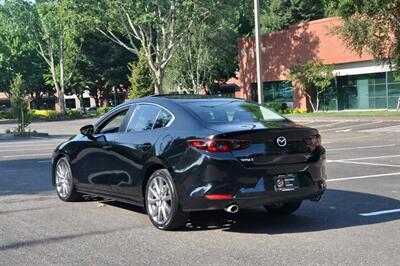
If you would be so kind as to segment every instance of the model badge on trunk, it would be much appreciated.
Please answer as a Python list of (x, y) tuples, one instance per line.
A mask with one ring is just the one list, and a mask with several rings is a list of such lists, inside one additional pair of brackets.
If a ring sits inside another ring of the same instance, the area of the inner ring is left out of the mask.
[(276, 141), (277, 145), (280, 147), (285, 147), (287, 145), (287, 141), (285, 137), (281, 136), (277, 138)]

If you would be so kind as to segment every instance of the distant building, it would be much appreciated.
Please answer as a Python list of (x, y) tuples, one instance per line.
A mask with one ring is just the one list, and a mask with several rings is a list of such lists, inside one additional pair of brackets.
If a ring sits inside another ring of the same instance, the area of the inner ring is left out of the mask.
[[(263, 85), (265, 102), (285, 103), (296, 108), (307, 109), (307, 102), (305, 97), (298, 88), (293, 88), (292, 82), (286, 80), (291, 67), (296, 64), (303, 64), (310, 60), (321, 60), (324, 64), (334, 65), (335, 80), (332, 85), (321, 97), (321, 110), (384, 109), (395, 109), (400, 95), (400, 82), (394, 80), (394, 76), (388, 65), (383, 65), (374, 61), (372, 56), (365, 53), (360, 56), (346, 46), (338, 36), (332, 33), (333, 28), (341, 23), (340, 18), (327, 18), (290, 26), (288, 30), (271, 33), (262, 36), (263, 72)], [(257, 100), (257, 88), (255, 46), (254, 37), (240, 39), (238, 43), (239, 68), (238, 79), (228, 81), (227, 88), (231, 91), (234, 87), (234, 97)]]

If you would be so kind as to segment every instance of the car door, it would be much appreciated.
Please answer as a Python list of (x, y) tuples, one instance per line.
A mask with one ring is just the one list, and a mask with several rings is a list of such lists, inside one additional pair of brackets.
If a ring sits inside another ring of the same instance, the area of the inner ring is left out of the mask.
[(103, 119), (96, 125), (94, 134), (91, 138), (87, 138), (80, 145), (80, 152), (73, 163), (74, 163), (74, 168), (79, 170), (74, 175), (78, 177), (79, 187), (85, 190), (96, 191), (106, 193), (111, 193), (111, 185), (116, 183), (114, 169), (118, 168), (119, 158), (115, 157), (112, 151), (119, 131), (125, 128), (130, 111), (129, 106), (127, 106), (114, 111)]
[(115, 192), (124, 197), (138, 200), (142, 200), (142, 194), (141, 187), (144, 175), (144, 165), (150, 158), (156, 155), (156, 144), (158, 140), (163, 134), (163, 130), (173, 118), (173, 115), (162, 107), (150, 104), (139, 104), (135, 110), (130, 120), (127, 125), (125, 132), (120, 132), (117, 137), (116, 141), (117, 145), (115, 150), (121, 158), (125, 158), (128, 164), (121, 164), (121, 166), (125, 168), (119, 170), (129, 173), (129, 178), (126, 182), (122, 182), (113, 188)]

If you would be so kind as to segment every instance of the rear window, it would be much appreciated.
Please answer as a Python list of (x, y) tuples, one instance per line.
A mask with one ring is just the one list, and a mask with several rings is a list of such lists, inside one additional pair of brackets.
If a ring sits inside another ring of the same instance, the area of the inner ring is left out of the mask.
[(248, 122), (252, 123), (256, 122), (275, 121), (282, 121), (286, 120), (286, 118), (263, 106), (254, 103), (239, 101), (199, 101), (195, 102), (192, 102), (184, 104), (192, 111), (202, 120), (208, 123), (235, 123)]

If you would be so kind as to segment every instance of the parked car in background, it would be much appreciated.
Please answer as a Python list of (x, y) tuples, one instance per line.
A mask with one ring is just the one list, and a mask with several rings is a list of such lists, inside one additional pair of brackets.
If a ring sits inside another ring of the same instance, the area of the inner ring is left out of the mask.
[(83, 194), (90, 194), (113, 199), (145, 207), (152, 223), (159, 229), (170, 230), (183, 226), (187, 220), (189, 212), (223, 209), (228, 212), (235, 213), (241, 208), (256, 206), (264, 206), (270, 213), (283, 215), (292, 213), (299, 208), (303, 200), (319, 200), (326, 187), (325, 154), (318, 131), (295, 123), (263, 106), (245, 100), (194, 96), (168, 96), (148, 97), (127, 102), (116, 107), (103, 116), (96, 124), (83, 127), (80, 134), (58, 146), (53, 155), (53, 183), (60, 198), (64, 201), (73, 201), (81, 199)]

